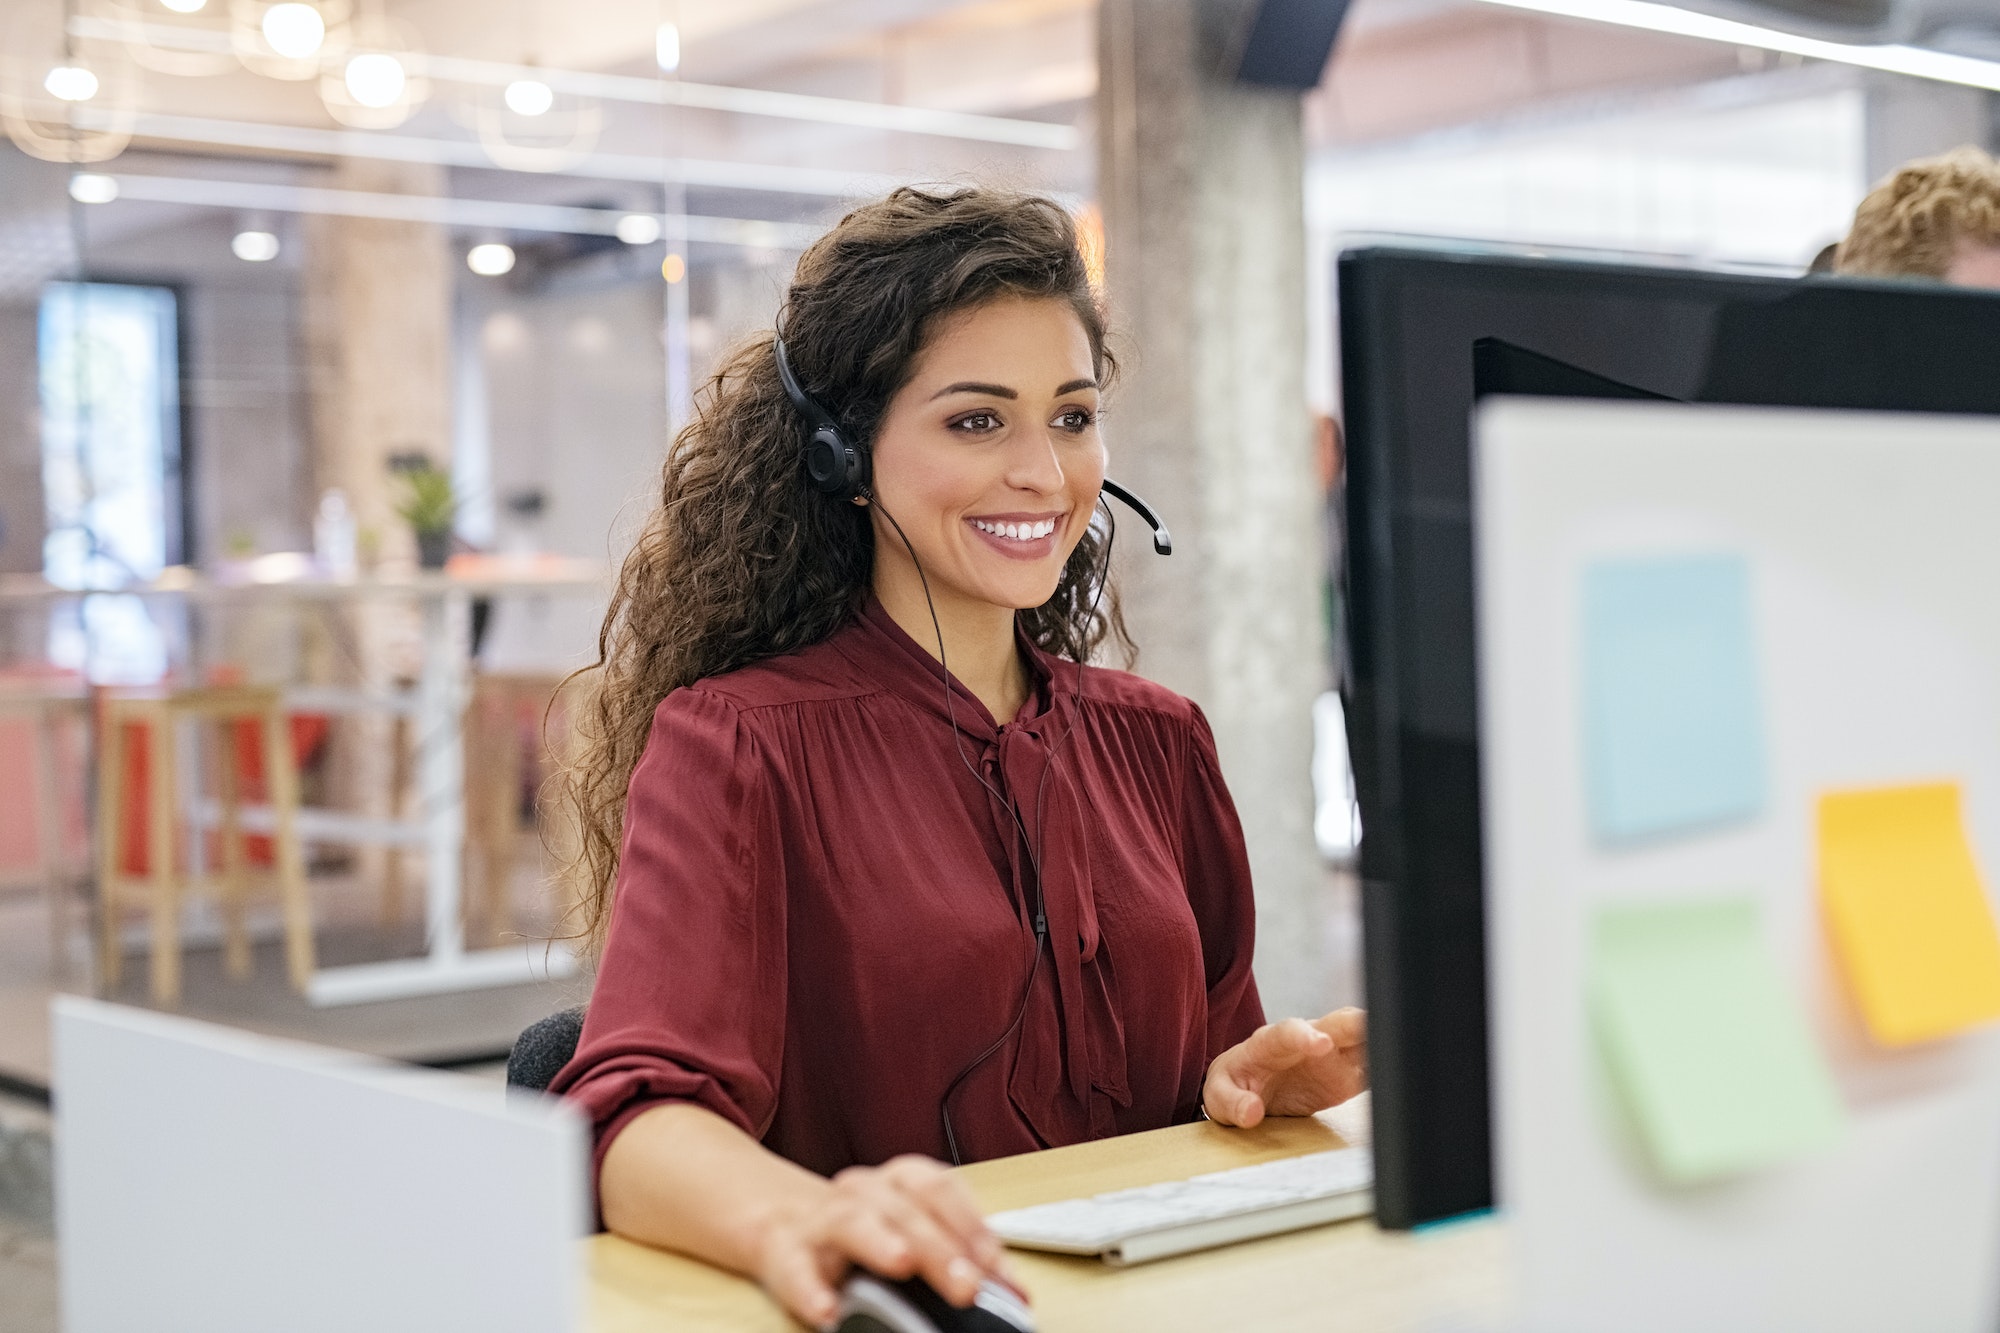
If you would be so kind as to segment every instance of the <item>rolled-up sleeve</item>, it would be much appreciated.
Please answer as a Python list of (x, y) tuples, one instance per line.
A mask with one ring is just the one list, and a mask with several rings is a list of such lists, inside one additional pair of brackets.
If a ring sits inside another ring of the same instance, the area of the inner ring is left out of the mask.
[(770, 774), (737, 708), (694, 687), (672, 692), (656, 711), (648, 743), (629, 783), (621, 856), (607, 938), (577, 1052), (550, 1088), (583, 1107), (594, 1128), (594, 1182), (610, 1142), (641, 1112), (669, 1101), (698, 1103), (761, 1139), (774, 1116), (784, 1044), (787, 964), (783, 857)]
[(1243, 1039), (1264, 1022), (1264, 1013), (1252, 971), (1255, 936), (1255, 904), (1247, 850), (1239, 818), (1223, 778), (1210, 727), (1200, 709), (1192, 706), (1192, 722), (1188, 760), (1181, 804), (1181, 841), (1187, 893), (1201, 936), (1207, 992), (1209, 1060)]

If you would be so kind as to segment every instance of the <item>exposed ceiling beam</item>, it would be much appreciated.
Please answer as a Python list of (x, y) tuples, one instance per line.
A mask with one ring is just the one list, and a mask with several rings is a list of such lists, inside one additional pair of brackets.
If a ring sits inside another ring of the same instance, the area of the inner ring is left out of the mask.
[[(502, 171), (476, 142), (353, 130), (338, 130), (141, 112), (131, 124), (135, 138), (163, 143), (257, 150), (325, 158), (350, 157)], [(555, 175), (584, 178), (684, 185), (836, 198), (857, 198), (881, 193), (895, 183), (889, 176), (832, 169), (637, 155), (595, 153), (582, 155)]]
[[(632, 215), (624, 210), (481, 200), (132, 173), (109, 173), (119, 199), (240, 210), (311, 214), (426, 223), (463, 228), (615, 236), (620, 219)], [(819, 226), (696, 215), (656, 215), (665, 239), (772, 249), (802, 249), (825, 230)]]
[(1760, 25), (1737, 21), (1650, 0), (1485, 0), (1489, 3), (1551, 15), (1599, 22), (1795, 55), (2000, 92), (2000, 63), (1927, 48), (1898, 44), (1860, 45), (1827, 41)]
[[(417, 53), (401, 54), (410, 74), (436, 80), (500, 88), (521, 79), (538, 79), (558, 92), (610, 101), (653, 106), (672, 106), (1066, 151), (1080, 147), (1081, 136), (1073, 125), (830, 97), (682, 81), (674, 78), (607, 74)], [(160, 48), (225, 52), (231, 49), (227, 32), (80, 15), (69, 20), (70, 33), (91, 40), (148, 42)]]

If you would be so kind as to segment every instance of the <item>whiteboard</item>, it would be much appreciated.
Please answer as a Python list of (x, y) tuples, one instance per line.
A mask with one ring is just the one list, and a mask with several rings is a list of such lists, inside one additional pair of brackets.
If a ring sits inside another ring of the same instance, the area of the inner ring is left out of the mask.
[[(1480, 713), (1498, 1194), (1515, 1256), (1524, 1327), (1544, 1333), (1620, 1330), (1990, 1330), (2000, 1323), (2000, 1038), (1992, 1029), (1894, 1053), (1870, 1045), (1831, 967), (1814, 892), (1814, 797), (1823, 790), (1952, 778), (1962, 785), (1967, 832), (1990, 898), (2000, 877), (2000, 424), (1983, 418), (1493, 399), (1475, 417), (1475, 483)], [(1808, 1158), (1696, 1188), (1653, 1185), (1601, 1071), (1584, 1004), (1586, 927), (1598, 904), (1748, 891), (1834, 1075), (1849, 1121), (1835, 1147)], [(1761, 815), (1727, 827), (1612, 849), (1595, 842), (1588, 822), (1579, 700), (1582, 570), (1605, 557), (1738, 553), (1748, 562), (1767, 778)]]

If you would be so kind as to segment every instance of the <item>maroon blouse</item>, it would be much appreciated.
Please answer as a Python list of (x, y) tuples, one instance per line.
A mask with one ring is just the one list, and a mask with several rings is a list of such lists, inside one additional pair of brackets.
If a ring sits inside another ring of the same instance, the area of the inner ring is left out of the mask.
[[(946, 1156), (939, 1104), (949, 1082), (1009, 1027), (1033, 964), (1033, 872), (1012, 819), (955, 753), (942, 668), (877, 605), (822, 644), (673, 691), (659, 707), (629, 789), (623, 849), (607, 942), (577, 1054), (551, 1086), (586, 1108), (599, 1154), (637, 1113), (666, 1101), (691, 1100), (734, 1122), (773, 1151), (823, 1174), (909, 1152)], [(952, 1094), (952, 1122), (964, 1157), (972, 1161), (1193, 1119), (1208, 1061), (1263, 1022), (1252, 973), (1253, 899), (1243, 838), (1203, 716), (1189, 700), (1121, 671), (1078, 669), (1021, 642), (1037, 686), (1014, 722), (998, 727), (975, 695), (950, 680), (963, 755), (1016, 804), (1043, 869), (1050, 943), (1019, 1029)]]

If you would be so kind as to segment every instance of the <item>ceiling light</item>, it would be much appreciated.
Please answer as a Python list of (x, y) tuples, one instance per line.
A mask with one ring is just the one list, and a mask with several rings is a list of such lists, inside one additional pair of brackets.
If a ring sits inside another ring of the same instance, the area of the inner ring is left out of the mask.
[(676, 25), (669, 22), (659, 24), (656, 34), (656, 61), (660, 71), (672, 73), (678, 70), (681, 58), (680, 34)]
[(616, 234), (619, 240), (630, 245), (648, 245), (658, 240), (662, 232), (660, 220), (651, 214), (632, 213), (621, 217), (616, 224)]
[(270, 7), (263, 16), (261, 30), (265, 41), (276, 54), (290, 60), (304, 60), (317, 53), (325, 39), (326, 27), (323, 16), (312, 5), (291, 0)]
[(1562, 17), (1575, 18), (1785, 53), (1990, 90), (2000, 90), (2000, 63), (1908, 45), (1855, 45), (1832, 42), (1644, 0), (1486, 0), (1491, 3)]
[(98, 204), (111, 202), (119, 196), (119, 185), (114, 177), (92, 173), (81, 173), (72, 177), (69, 183), (69, 196), (77, 202), (87, 204)]
[(230, 246), (236, 257), (246, 262), (261, 263), (274, 259), (279, 252), (279, 241), (275, 234), (260, 230), (246, 230), (234, 235)]
[(504, 93), (504, 100), (510, 111), (525, 117), (536, 117), (545, 113), (553, 106), (554, 95), (548, 84), (536, 79), (520, 79), (507, 84)]
[(197, 12), (204, 7), (206, 0), (159, 0), (163, 7), (177, 13), (187, 14)]
[(379, 109), (395, 106), (403, 96), (407, 85), (407, 76), (401, 63), (395, 56), (379, 52), (371, 52), (354, 56), (346, 64), (343, 80), (347, 91), (354, 101), (364, 107)]
[(661, 271), (663, 279), (670, 284), (677, 284), (686, 277), (686, 261), (679, 253), (669, 253), (663, 260)]
[(482, 243), (471, 248), (467, 256), (467, 265), (472, 272), (481, 276), (498, 276), (506, 274), (514, 267), (516, 258), (514, 250), (504, 243)]
[(67, 102), (83, 102), (92, 99), (99, 90), (99, 82), (95, 74), (85, 67), (73, 65), (61, 65), (50, 70), (44, 81), (44, 88), (50, 95)]

